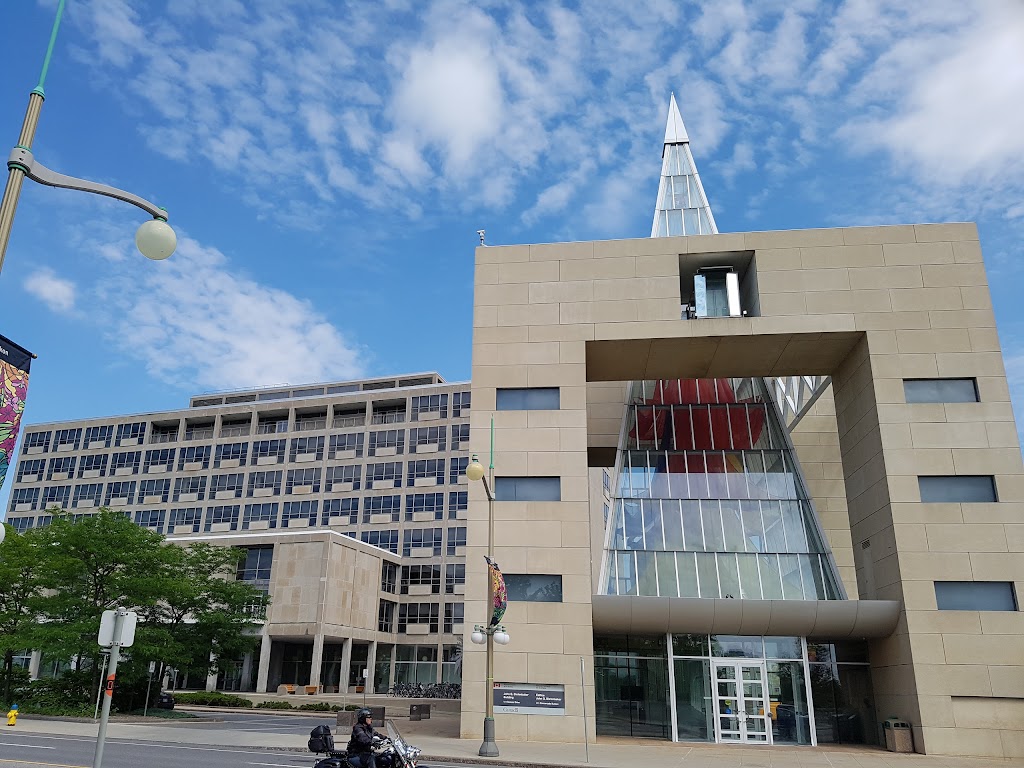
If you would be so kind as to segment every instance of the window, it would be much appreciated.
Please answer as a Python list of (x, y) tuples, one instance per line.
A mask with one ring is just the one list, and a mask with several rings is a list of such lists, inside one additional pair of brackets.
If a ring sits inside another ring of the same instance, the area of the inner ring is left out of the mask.
[[(419, 595), (440, 593), (440, 565), (413, 565), (411, 566), (402, 566), (401, 573), (401, 594), (405, 595), (410, 594)], [(416, 588), (410, 591), (410, 587)]]
[(227, 528), (227, 530), (234, 531), (238, 529), (238, 522), (240, 509), (239, 505), (220, 505), (208, 507), (204, 532), (211, 532), (213, 524)]
[(211, 446), (199, 446), (195, 447), (181, 448), (178, 465), (178, 471), (192, 470), (196, 470), (200, 469), (205, 470), (209, 468), (211, 451)]
[(994, 478), (990, 476), (978, 476), (959, 475), (955, 476), (918, 476), (921, 501), (925, 503), (976, 503), (993, 502), (997, 500)]
[(145, 422), (133, 423), (117, 425), (116, 440), (115, 446), (122, 446), (137, 445), (142, 442), (145, 434), (146, 426)]
[(213, 422), (191, 423), (186, 422), (184, 441), (195, 441), (208, 440), (214, 438), (214, 426)]
[(33, 511), (37, 508), (40, 494), (40, 488), (36, 487), (34, 488), (27, 488), (15, 489), (12, 491), (11, 504), (12, 511), (24, 511), (17, 508), (26, 506)]
[(445, 459), (429, 459), (427, 460), (418, 460), (409, 462), (407, 483), (409, 487), (416, 486), (441, 485), (445, 484)]
[(204, 501), (207, 477), (203, 476), (195, 477), (176, 478), (175, 483), (173, 499), (176, 502), (180, 500), (193, 501)]
[(393, 406), (385, 405), (378, 406), (374, 403), (371, 424), (391, 424), (404, 423), (406, 420), (406, 409), (404, 405), (397, 405)]
[(444, 633), (453, 633), (455, 626), (459, 626), (461, 632), (461, 626), (464, 622), (464, 603), (445, 603)]
[(462, 457), (452, 457), (450, 464), (450, 476), (449, 480), (451, 484), (460, 484), (460, 478), (464, 477), (469, 461), (469, 457), (464, 456)]
[(471, 393), (467, 391), (453, 393), (452, 398), (452, 418), (467, 416), (470, 409), (471, 399)]
[(241, 498), (243, 493), (245, 476), (244, 473), (233, 473), (229, 474), (213, 475), (210, 482), (210, 491), (212, 498), (218, 499), (227, 498)]
[(148, 510), (144, 511), (139, 511), (135, 513), (135, 523), (139, 526), (152, 529), (159, 533), (163, 533), (166, 514), (164, 510)]
[(903, 381), (906, 403), (962, 403), (979, 401), (976, 379), (972, 378), (950, 379), (907, 379)]
[(332, 428), (348, 428), (365, 425), (365, 409), (354, 411), (346, 411), (336, 406), (332, 421)]
[(443, 528), (426, 528), (424, 529), (405, 529), (403, 537), (403, 556), (409, 557), (415, 549), (418, 554), (429, 556), (441, 556)]
[(509, 601), (532, 602), (562, 602), (562, 575), (512, 574), (504, 574)]
[[(318, 501), (312, 500), (306, 500), (302, 501), (298, 501), (284, 502), (281, 519), (283, 528), (288, 528), (290, 523), (295, 523), (294, 527), (315, 527), (317, 520), (319, 505)], [(302, 526), (301, 521), (305, 521), (305, 526)]]
[[(400, 645), (396, 647), (395, 676), (395, 683), (415, 684), (416, 683), (428, 685), (436, 682), (437, 664), (437, 645)], [(420, 611), (429, 611), (429, 607), (425, 605), (412, 609), (414, 617)], [(423, 622), (428, 624), (418, 634), (423, 634), (431, 630), (429, 623)], [(399, 632), (403, 631), (405, 625), (400, 622)], [(409, 624), (420, 623), (410, 619)]]
[(411, 398), (411, 421), (421, 421), (429, 419), (447, 418), (448, 406), (448, 394), (441, 394), (439, 395), (420, 396)]
[(24, 447), (27, 453), (32, 453), (45, 452), (48, 450), (52, 432), (46, 431), (40, 432), (27, 433), (25, 437)]
[[(452, 564), (450, 563), (446, 565), (446, 573), (445, 590), (446, 594), (451, 594), (462, 593), (464, 589), (465, 579), (465, 564)], [(458, 587), (462, 584), (462, 588)]]
[(78, 450), (82, 431), (79, 427), (74, 429), (62, 429), (56, 431), (54, 439), (54, 449), (59, 450), (65, 446), (69, 446), (71, 450)]
[(251, 527), (258, 528), (270, 528), (272, 529), (277, 527), (277, 519), (278, 507), (277, 503), (259, 503), (245, 505), (242, 528), (244, 530), (248, 530), (252, 523), (266, 523), (266, 525), (257, 525)]
[(18, 483), (25, 482), (26, 480), (34, 482), (41, 480), (44, 471), (46, 459), (31, 459), (21, 461), (18, 467), (17, 478)]
[(153, 470), (163, 472), (173, 472), (175, 455), (175, 449), (158, 449), (146, 451), (143, 470), (147, 473)]
[(98, 426), (88, 427), (85, 430), (84, 447), (89, 448), (110, 447), (113, 437), (113, 425)]
[(246, 461), (248, 449), (248, 443), (243, 442), (218, 445), (215, 452), (214, 468), (221, 468), (223, 464), (230, 467), (236, 466), (241, 467), (246, 465)]
[(165, 425), (153, 424), (150, 433), (150, 443), (157, 443), (175, 442), (178, 440), (179, 428), (179, 424)]
[(44, 489), (43, 494), (43, 501), (42, 505), (44, 509), (49, 509), (52, 507), (58, 507), (65, 510), (69, 505), (71, 486), (51, 486)]
[(1006, 611), (1018, 611), (1013, 582), (993, 582), (977, 581), (973, 582), (943, 581), (934, 584), (938, 610)]
[(447, 535), (447, 556), (456, 556), (458, 549), (466, 547), (467, 536), (465, 527), (449, 527)]
[(167, 534), (178, 533), (199, 532), (201, 523), (202, 512), (201, 508), (178, 508), (176, 509), (171, 509), (167, 530)]
[[(427, 633), (437, 633), (439, 629), (439, 605), (435, 603), (410, 603), (399, 605), (398, 633), (407, 633), (409, 626), (427, 626)], [(435, 672), (435, 663), (431, 662), (431, 672)], [(414, 632), (408, 634), (422, 634)], [(436, 647), (434, 650), (436, 658)]]
[(433, 452), (444, 451), (446, 447), (446, 431), (445, 427), (421, 427), (410, 430), (410, 453), (429, 453)]
[(13, 518), (4, 521), (12, 526), (16, 533), (21, 534), (32, 527), (35, 518), (31, 516), (27, 517)]
[(371, 523), (373, 515), (377, 515), (386, 514), (390, 516), (390, 522), (399, 522), (401, 505), (401, 497), (397, 495), (369, 497), (364, 499), (364, 510), (363, 523)]
[(296, 416), (295, 427), (295, 431), (309, 431), (326, 429), (326, 411), (321, 414), (305, 414)]
[[(358, 490), (360, 487), (361, 467), (358, 465), (341, 465), (327, 468), (326, 489), (327, 493), (333, 491), (336, 484), (343, 486), (337, 489), (338, 492), (344, 492)], [(350, 488), (347, 484), (351, 484)]]
[(265, 441), (258, 441), (253, 444), (253, 463), (260, 465), (278, 463), (284, 463), (285, 459), (285, 448), (286, 442), (283, 440), (267, 440)]
[(560, 501), (560, 477), (495, 477), (494, 497), (496, 501)]
[(363, 531), (361, 535), (361, 540), (365, 543), (388, 550), (395, 554), (398, 553), (398, 530), (386, 530), (382, 531), (372, 530), (370, 531)]
[(332, 460), (339, 458), (354, 458), (363, 456), (364, 438), (364, 433), (349, 433), (343, 434), (331, 435), (329, 439), (328, 458)]
[(282, 471), (277, 470), (275, 471), (259, 471), (250, 473), (249, 478), (248, 497), (261, 496), (278, 495), (281, 493)]
[(458, 492), (450, 492), (449, 496), (448, 519), (460, 519), (459, 513), (468, 510), (468, 491), (460, 491)]
[(323, 525), (337, 524), (345, 524), (354, 525), (358, 523), (359, 498), (346, 498), (344, 499), (331, 499), (325, 501), (322, 522)]
[(168, 503), (171, 485), (170, 478), (163, 479), (141, 480), (139, 487), (139, 503)]
[(560, 388), (537, 388), (498, 388), (496, 392), (496, 410), (558, 410), (560, 406)]
[(387, 430), (385, 431), (378, 431), (370, 433), (368, 456), (389, 456), (403, 454), (404, 450), (405, 430)]
[[(47, 480), (59, 479), (58, 480), (73, 478), (76, 460), (75, 457), (61, 457), (59, 458), (51, 459), (47, 473)], [(55, 479), (54, 475), (58, 476)]]
[(260, 416), (258, 420), (257, 430), (257, 434), (271, 434), (284, 433), (288, 431), (288, 415), (275, 415), (273, 416)]
[(324, 447), (324, 436), (296, 438), (291, 440), (290, 461), (319, 461), (323, 459)]
[(451, 451), (468, 450), (469, 434), (470, 424), (462, 424), (451, 426)]
[(384, 633), (392, 633), (395, 631), (394, 618), (396, 603), (394, 602), (382, 599), (379, 604), (378, 625), (378, 631)]
[(129, 451), (127, 452), (116, 452), (111, 455), (111, 474), (138, 474), (141, 462), (141, 451)]
[(220, 433), (220, 437), (227, 437), (248, 436), (251, 431), (251, 416), (246, 415), (241, 417), (226, 417), (222, 418)]
[(99, 455), (90, 455), (82, 456), (79, 465), (78, 478), (99, 477), (103, 477), (106, 473), (108, 458), (108, 454), (101, 454)]
[(132, 505), (134, 498), (136, 485), (136, 481), (117, 481), (108, 484), (106, 494), (105, 505)]
[(75, 487), (72, 506), (76, 508), (79, 507), (93, 507), (100, 506), (102, 502), (103, 483), (95, 483), (93, 484), (80, 484)]
[(288, 470), (286, 485), (286, 493), (290, 494), (307, 493), (319, 493), (321, 481), (321, 468), (305, 468), (303, 469), (294, 469)]
[(398, 568), (397, 564), (385, 561), (382, 564), (381, 587), (381, 591), (392, 594), (396, 594)]
[(401, 462), (389, 462), (389, 463), (367, 464), (366, 471), (367, 487), (376, 489), (383, 488), (400, 488), (402, 485), (402, 466)]
[[(428, 494), (414, 494), (406, 496), (406, 512), (405, 517), (406, 521), (431, 519), (436, 520), (442, 520), (444, 511), (444, 493), (430, 493)], [(414, 517), (420, 513), (420, 517)]]
[(246, 548), (246, 556), (239, 564), (236, 576), (238, 581), (251, 582), (270, 582), (273, 559), (273, 545), (255, 546)]

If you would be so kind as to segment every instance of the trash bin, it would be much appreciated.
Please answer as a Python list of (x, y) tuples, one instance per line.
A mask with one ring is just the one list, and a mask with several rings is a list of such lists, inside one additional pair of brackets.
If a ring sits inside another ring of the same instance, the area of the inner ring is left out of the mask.
[(892, 717), (885, 720), (882, 724), (885, 737), (885, 744), (888, 751), (900, 753), (914, 753), (911, 725), (909, 723), (898, 718)]
[(418, 721), (430, 719), (431, 711), (431, 704), (412, 704), (410, 707), (410, 721)]

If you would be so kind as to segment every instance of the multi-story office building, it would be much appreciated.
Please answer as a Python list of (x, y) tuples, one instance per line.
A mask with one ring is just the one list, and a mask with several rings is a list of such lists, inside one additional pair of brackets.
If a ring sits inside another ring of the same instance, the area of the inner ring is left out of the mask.
[[(282, 684), (319, 685), (326, 691), (360, 684), (361, 669), (377, 672), (371, 682), (375, 690), (386, 690), (393, 681), (435, 682), (457, 680), (456, 649), (462, 634), (466, 535), (469, 387), (431, 374), (194, 396), (185, 410), (27, 426), (6, 521), (19, 531), (49, 523), (54, 507), (81, 516), (109, 506), (179, 543), (200, 540), (248, 549), (238, 574), (272, 595), (259, 656), (238, 660), (221, 675), (219, 687), (266, 690)], [(364, 600), (369, 589), (372, 606), (355, 605), (354, 591)]]

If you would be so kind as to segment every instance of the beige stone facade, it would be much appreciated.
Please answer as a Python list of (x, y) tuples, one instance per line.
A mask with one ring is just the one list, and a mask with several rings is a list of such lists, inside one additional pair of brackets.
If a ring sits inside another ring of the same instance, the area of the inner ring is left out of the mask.
[[(621, 419), (622, 382), (647, 379), (831, 375), (833, 384), (792, 432), (792, 439), (848, 598), (900, 602), (897, 630), (870, 643), (872, 675), (879, 716), (896, 715), (912, 723), (918, 752), (1024, 757), (1024, 611), (937, 610), (935, 581), (1008, 581), (1024, 596), (1024, 469), (975, 225), (951, 224), (828, 229), (477, 248), (475, 273), (471, 448), (486, 455), (489, 425), (494, 418), (496, 476), (558, 476), (561, 484), (560, 502), (496, 502), (496, 559), (507, 573), (561, 574), (565, 590), (562, 604), (512, 603), (504, 620), (513, 641), (496, 651), (496, 680), (565, 685), (566, 716), (497, 715), (499, 740), (584, 740), (583, 704), (594, 713), (592, 598), (597, 592), (595, 560), (603, 555), (591, 544), (591, 466), (605, 466)], [(746, 316), (681, 320), (680, 269), (690, 263), (748, 263)], [(466, 625), (486, 619), (486, 575), (483, 566), (488, 508), (482, 486), (470, 495)], [(919, 476), (993, 476), (999, 500), (991, 503), (922, 503)], [(979, 403), (907, 404), (904, 379), (975, 378)], [(479, 737), (484, 703), (484, 653), (466, 643), (462, 735)], [(539, 412), (496, 410), (496, 390), (508, 388), (558, 387), (560, 410)]]

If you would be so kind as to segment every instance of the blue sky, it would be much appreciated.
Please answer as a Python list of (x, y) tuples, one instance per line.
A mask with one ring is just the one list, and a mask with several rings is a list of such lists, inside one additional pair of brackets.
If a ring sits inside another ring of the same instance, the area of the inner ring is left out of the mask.
[[(7, 306), (0, 332), (40, 355), (33, 368), (26, 419), (31, 422), (181, 407), (190, 393), (432, 369), (453, 381), (470, 375), (471, 263), (478, 228), (495, 244), (648, 236), (655, 199), (668, 95), (675, 90), (720, 231), (969, 220), (978, 222), (1009, 372), (1018, 398), (1024, 395), (1024, 318), (1020, 258), (1024, 216), (1024, 8), (1018, 0), (963, 2), (757, 0), (543, 3), (437, 0), (364, 2), (265, 0), (68, 0), (35, 145), (36, 158), (51, 168), (127, 188), (168, 208), (180, 248), (166, 263), (149, 263), (134, 250), (133, 234), (145, 215), (122, 203), (26, 184), (0, 284)], [(0, 53), (0, 122), (12, 146), (46, 45), (56, 0), (0, 3), (5, 40)]]

